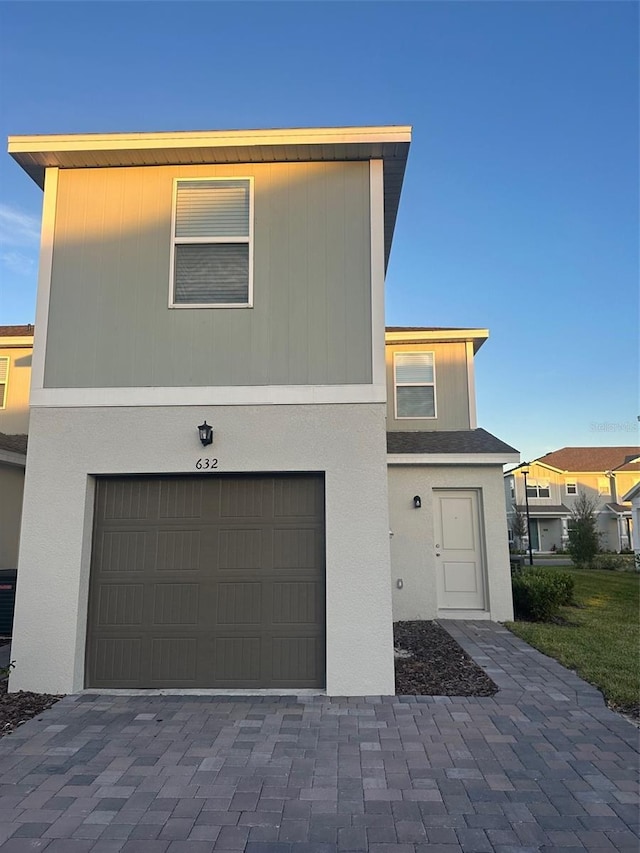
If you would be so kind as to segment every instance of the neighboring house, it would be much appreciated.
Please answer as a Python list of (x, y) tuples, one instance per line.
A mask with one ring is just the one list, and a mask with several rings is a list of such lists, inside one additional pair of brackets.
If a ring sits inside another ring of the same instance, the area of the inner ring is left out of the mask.
[(622, 496), (623, 503), (629, 502), (631, 505), (632, 524), (631, 533), (631, 546), (638, 558), (640, 555), (640, 480), (627, 493)]
[(566, 548), (568, 541), (568, 523), (578, 494), (583, 493), (596, 500), (596, 515), (601, 549), (605, 551), (621, 551), (631, 548), (631, 508), (626, 495), (633, 486), (640, 482), (640, 454), (637, 446), (612, 447), (566, 447), (548, 454), (526, 465), (519, 466), (505, 473), (505, 496), (510, 527), (515, 511), (526, 513), (523, 468), (528, 469), (527, 486), (531, 531), (532, 551), (547, 552)]
[(387, 435), (392, 578), (394, 619), (474, 618), (503, 621), (513, 618), (506, 519), (502, 491), (503, 464), (520, 460), (516, 450), (477, 426), (474, 373), (474, 355), (489, 335), (486, 329), (390, 328), (386, 332), (387, 392)]
[[(471, 617), (511, 618), (505, 512), (500, 489), (501, 465), (519, 459), (514, 450), (475, 426), (473, 354), (487, 336), (484, 330), (388, 330), (385, 362), (384, 282), (410, 141), (409, 127), (355, 128), (10, 138), (9, 152), (45, 192), (26, 481), (10, 688), (66, 693), (89, 687), (324, 689), (330, 696), (394, 693), (392, 618)], [(395, 352), (412, 355), (402, 368), (393, 367)]]
[(15, 326), (0, 326), (0, 569), (16, 569), (18, 561), (18, 551), (26, 456), (27, 436), (29, 417), (29, 388), (34, 328), (29, 325)]

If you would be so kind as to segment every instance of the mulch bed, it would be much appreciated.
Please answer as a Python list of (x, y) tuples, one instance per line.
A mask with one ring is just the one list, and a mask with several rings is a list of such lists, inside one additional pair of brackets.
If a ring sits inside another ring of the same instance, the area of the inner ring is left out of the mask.
[[(473, 661), (447, 632), (434, 622), (417, 621), (412, 622), (399, 622), (394, 624), (394, 643), (396, 647), (410, 653), (412, 657), (396, 659), (395, 666), (397, 695), (491, 696), (499, 689)], [(7, 680), (0, 680), (0, 737), (9, 734), (22, 723), (38, 715), (56, 703), (62, 696), (21, 691), (16, 693), (7, 693)]]
[(499, 688), (460, 646), (444, 628), (432, 621), (406, 621), (394, 623), (394, 644), (397, 649), (412, 653), (412, 657), (396, 657), (395, 665), (396, 693), (400, 695), (481, 696), (493, 696)]
[(7, 693), (7, 683), (4, 679), (0, 684), (0, 737), (10, 733), (21, 724), (43, 712), (56, 703), (62, 696), (21, 691), (14, 693)]

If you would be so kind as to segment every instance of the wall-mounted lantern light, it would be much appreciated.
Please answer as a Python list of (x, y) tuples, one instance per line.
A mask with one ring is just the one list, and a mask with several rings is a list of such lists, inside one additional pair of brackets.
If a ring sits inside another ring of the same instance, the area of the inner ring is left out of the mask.
[(421, 498), (419, 495), (415, 495), (413, 499), (414, 508), (418, 509), (421, 508)]
[(197, 427), (199, 433), (199, 437), (203, 445), (206, 446), (212, 444), (213, 440), (213, 427), (207, 424), (206, 419), (202, 424)]

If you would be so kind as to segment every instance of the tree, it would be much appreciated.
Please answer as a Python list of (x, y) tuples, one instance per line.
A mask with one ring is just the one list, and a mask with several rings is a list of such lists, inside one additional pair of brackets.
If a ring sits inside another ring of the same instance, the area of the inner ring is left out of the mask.
[(515, 510), (512, 520), (512, 531), (517, 550), (522, 550), (523, 540), (528, 534), (526, 516), (524, 513)]
[(569, 521), (568, 537), (569, 535), (568, 550), (572, 561), (579, 567), (589, 567), (599, 550), (599, 534), (596, 528), (596, 520), (597, 498), (588, 496), (583, 492), (579, 492), (573, 507)]

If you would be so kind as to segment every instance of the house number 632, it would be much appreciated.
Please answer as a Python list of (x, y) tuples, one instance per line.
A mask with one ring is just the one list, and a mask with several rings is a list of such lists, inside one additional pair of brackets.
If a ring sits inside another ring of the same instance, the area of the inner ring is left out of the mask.
[(216, 469), (218, 466), (218, 458), (199, 458), (195, 464), (195, 468), (199, 470), (207, 470)]

